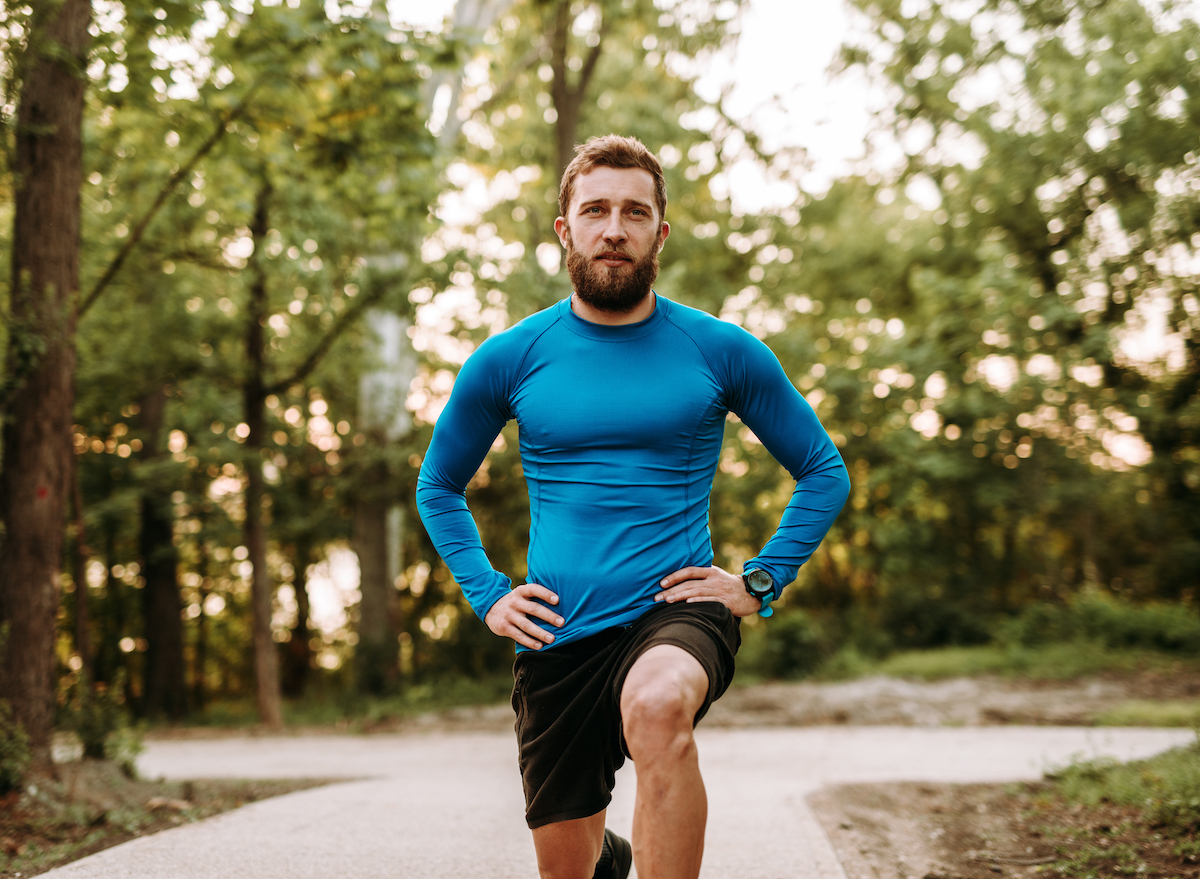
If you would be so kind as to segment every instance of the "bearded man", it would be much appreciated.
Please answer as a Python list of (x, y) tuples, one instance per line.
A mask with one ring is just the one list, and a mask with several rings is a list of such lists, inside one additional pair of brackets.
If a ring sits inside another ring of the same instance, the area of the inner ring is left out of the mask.
[[(707, 807), (692, 729), (732, 679), (741, 616), (771, 614), (770, 604), (814, 551), (845, 502), (850, 485), (841, 456), (770, 350), (743, 329), (655, 294), (658, 255), (669, 235), (664, 177), (658, 159), (636, 139), (611, 135), (587, 141), (563, 174), (555, 229), (566, 251), (573, 295), (484, 342), (464, 365), (435, 430), (418, 479), (417, 505), (430, 536), (476, 613), (494, 633), (516, 641), (513, 699), (526, 808), (542, 879), (625, 878), (635, 861), (640, 879), (695, 879), (700, 871)], [(737, 575), (715, 566), (708, 525), (709, 498), (728, 412), (740, 417), (797, 482), (776, 532)], [(508, 419), (517, 419), (531, 516), (526, 582), (519, 584), (491, 567), (465, 499), (465, 488)], [(628, 755), (637, 767), (632, 845), (604, 827), (616, 771)]]

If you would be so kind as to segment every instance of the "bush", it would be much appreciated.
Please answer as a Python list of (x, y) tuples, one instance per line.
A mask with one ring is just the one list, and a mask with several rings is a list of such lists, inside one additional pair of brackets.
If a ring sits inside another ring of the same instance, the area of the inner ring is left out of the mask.
[(22, 727), (15, 719), (8, 702), (0, 702), (0, 796), (19, 787), (31, 758), (31, 754), (27, 735)]
[(744, 631), (745, 643), (739, 653), (738, 668), (751, 674), (771, 679), (784, 679), (804, 677), (813, 674), (832, 653), (829, 641), (819, 624), (803, 611), (792, 609), (778, 611), (762, 625)]
[(962, 601), (933, 594), (921, 594), (914, 591), (898, 590), (885, 595), (881, 609), (881, 626), (890, 634), (895, 646), (902, 649), (917, 649), (985, 644), (991, 640), (991, 616)]
[(1042, 603), (1031, 605), (1002, 627), (1001, 641), (1010, 645), (1028, 646), (1075, 641), (1092, 641), (1114, 649), (1142, 648), (1187, 655), (1200, 655), (1200, 615), (1186, 606), (1157, 604), (1138, 606), (1122, 600), (1096, 594), (1086, 594), (1065, 605)]
[(135, 759), (143, 748), (140, 734), (130, 726), (128, 715), (120, 700), (121, 680), (110, 686), (100, 683), (90, 685), (80, 677), (70, 686), (65, 707), (65, 724), (80, 738), (85, 758), (113, 760), (131, 778), (135, 773)]

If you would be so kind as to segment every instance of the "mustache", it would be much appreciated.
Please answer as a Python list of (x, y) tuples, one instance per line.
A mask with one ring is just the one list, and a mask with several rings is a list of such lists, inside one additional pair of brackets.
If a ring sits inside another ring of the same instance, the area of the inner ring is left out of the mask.
[(632, 261), (635, 259), (634, 255), (623, 249), (610, 249), (612, 248), (596, 253), (592, 259), (607, 259), (618, 258)]

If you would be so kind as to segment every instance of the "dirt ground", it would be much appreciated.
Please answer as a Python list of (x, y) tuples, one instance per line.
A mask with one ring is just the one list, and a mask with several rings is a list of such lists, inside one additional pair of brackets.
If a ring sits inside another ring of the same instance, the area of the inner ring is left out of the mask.
[(924, 682), (882, 677), (872, 677), (840, 683), (772, 683), (732, 689), (715, 704), (703, 723), (722, 727), (801, 726), (826, 724), (926, 726), (1029, 725), (1093, 725), (1101, 716), (1133, 700), (1170, 700), (1200, 697), (1200, 671), (1182, 667), (1176, 670), (1104, 675), (1071, 681), (1034, 682), (990, 676)]
[(829, 837), (849, 879), (989, 879), (1038, 876), (1091, 877), (1137, 876), (1164, 879), (1200, 878), (1195, 839), (1182, 841), (1167, 837), (1141, 819), (1139, 809), (1104, 805), (1093, 809), (1066, 805), (1051, 795), (1046, 785), (1010, 784), (939, 785), (915, 783), (843, 785), (810, 795), (809, 802)]
[(128, 840), (214, 815), (251, 802), (328, 783), (317, 779), (283, 780), (204, 780), (184, 782), (152, 781), (128, 778), (112, 761), (74, 760), (56, 765), (52, 774), (29, 779), (25, 789), (0, 796), (0, 879), (31, 876)]

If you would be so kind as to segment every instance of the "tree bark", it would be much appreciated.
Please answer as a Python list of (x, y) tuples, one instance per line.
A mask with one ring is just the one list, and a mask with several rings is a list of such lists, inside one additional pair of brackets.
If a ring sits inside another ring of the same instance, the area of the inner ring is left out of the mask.
[(312, 659), (309, 623), (310, 604), (307, 589), (307, 568), (311, 550), (309, 538), (303, 538), (296, 541), (293, 554), (293, 586), (297, 607), (297, 618), (285, 653), (286, 663), (283, 675), (283, 693), (290, 697), (300, 697), (304, 694)]
[(264, 259), (265, 240), (269, 229), (269, 205), (273, 192), (270, 182), (264, 178), (257, 194), (251, 231), (254, 248), (252, 260), (246, 332), (246, 374), (243, 386), (244, 420), (250, 430), (244, 443), (246, 480), (244, 539), (253, 569), (252, 590), (256, 700), (261, 722), (272, 729), (282, 727), (282, 711), (278, 652), (272, 636), (273, 585), (269, 576), (266, 559), (266, 537), (262, 508), (266, 491), (262, 467), (262, 451), (265, 446), (265, 401), (266, 397), (264, 324), (267, 316), (267, 292)]
[(193, 667), (191, 697), (193, 710), (203, 709), (207, 698), (206, 677), (208, 650), (208, 620), (205, 608), (208, 597), (211, 593), (210, 586), (208, 546), (204, 533), (204, 522), (202, 517), (201, 526), (201, 539), (199, 543), (197, 569), (201, 579), (198, 591), (198, 600), (200, 611), (196, 619), (195, 636), (193, 648)]
[(0, 519), (4, 526), (0, 589), (0, 625), (7, 624), (8, 634), (0, 660), (0, 697), (11, 702), (15, 717), (29, 736), (36, 766), (49, 765), (54, 705), (54, 641), (70, 462), (70, 438), (72, 428), (75, 312), (78, 293), (82, 165), (82, 120), (91, 4), (86, 0), (64, 0), (59, 5), (37, 7), (28, 40), (26, 77), (20, 90), (13, 165), (14, 217), (9, 343), (4, 384), (15, 379), (3, 425), (3, 470), (0, 474)]
[(548, 29), (547, 40), (551, 53), (550, 65), (553, 73), (551, 81), (551, 96), (557, 116), (555, 124), (556, 151), (560, 176), (573, 158), (580, 112), (587, 95), (589, 86), (602, 50), (604, 39), (607, 34), (607, 25), (602, 5), (598, 7), (601, 17), (600, 38), (596, 45), (589, 48), (575, 85), (571, 85), (568, 74), (569, 38), (576, 16), (569, 0), (557, 0), (553, 22)]
[[(360, 567), (360, 609), (355, 662), (359, 691), (378, 695), (395, 689), (399, 682), (399, 613), (395, 581), (402, 569), (403, 510), (393, 491), (386, 489), (396, 481), (389, 476), (386, 465), (382, 461), (367, 468), (356, 502), (354, 544)], [(411, 417), (404, 404), (417, 367), (416, 357), (408, 341), (408, 320), (379, 309), (370, 314), (370, 324), (375, 332), (380, 368), (364, 374), (360, 381), (360, 426), (379, 448), (399, 440), (411, 430)]]
[[(173, 541), (173, 517), (169, 493), (159, 486), (148, 484), (142, 486), (139, 544), (144, 582), (142, 593), (144, 631), (147, 644), (143, 681), (143, 713), (149, 717), (166, 717), (176, 721), (186, 714), (187, 704), (183, 651), (182, 603), (178, 578), (178, 553)], [(141, 457), (142, 463), (151, 464), (163, 454), (160, 442), (167, 399), (165, 389), (161, 388), (140, 400), (139, 426), (144, 436)]]
[(69, 454), (71, 466), (69, 479), (72, 497), (72, 506), (74, 521), (72, 532), (72, 579), (74, 583), (75, 627), (75, 648), (80, 660), (80, 676), (90, 686), (93, 680), (92, 657), (90, 630), (90, 610), (88, 586), (86, 572), (88, 554), (87, 550), (82, 491), (78, 470), (78, 460), (72, 440)]
[[(388, 521), (388, 502), (377, 498), (365, 498), (358, 501), (355, 514), (354, 546), (360, 565), (360, 611), (358, 629), (358, 643), (355, 649), (355, 668), (359, 692), (380, 695), (393, 691), (399, 683), (399, 651), (398, 634), (393, 624), (396, 589), (389, 571)], [(373, 471), (377, 484), (387, 484), (386, 468), (380, 463)]]

